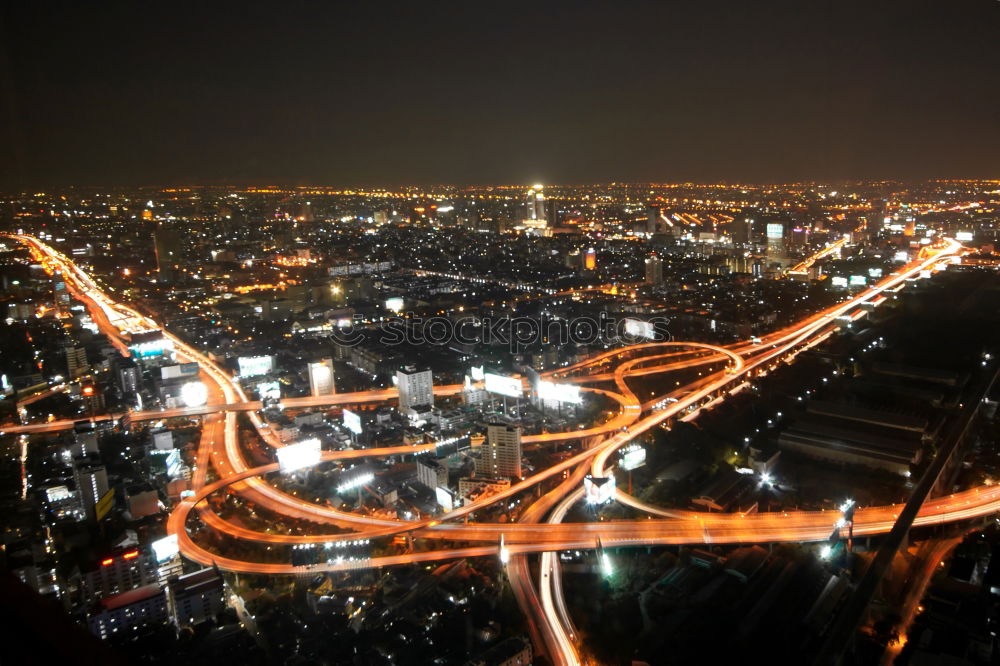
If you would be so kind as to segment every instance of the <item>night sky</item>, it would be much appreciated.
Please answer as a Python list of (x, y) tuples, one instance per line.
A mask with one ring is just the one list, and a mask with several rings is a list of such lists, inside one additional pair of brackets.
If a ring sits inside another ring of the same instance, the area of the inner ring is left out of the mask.
[(993, 0), (818, 2), (663, 0), (656, 2), (409, 2), (222, 3), (206, 2), (23, 2), (0, 10), (0, 92), (4, 130), (0, 143), (0, 186), (255, 183), (380, 186), (401, 184), (650, 181), (768, 181), (1000, 176), (1000, 2)]

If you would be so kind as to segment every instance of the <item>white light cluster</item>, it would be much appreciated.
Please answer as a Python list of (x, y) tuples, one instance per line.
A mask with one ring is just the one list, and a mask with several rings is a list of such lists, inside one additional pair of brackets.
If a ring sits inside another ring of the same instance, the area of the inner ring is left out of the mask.
[(362, 433), (362, 423), (359, 415), (347, 409), (343, 409), (343, 425), (353, 433), (358, 435)]
[(373, 473), (369, 472), (359, 476), (338, 486), (337, 491), (338, 493), (345, 492), (363, 485), (370, 482), (375, 478)]
[(580, 404), (582, 400), (579, 387), (575, 385), (562, 384), (541, 380), (538, 384), (537, 392), (539, 397), (544, 400), (551, 400), (562, 403)]
[(486, 391), (492, 393), (509, 397), (518, 398), (522, 396), (523, 392), (522, 384), (520, 379), (491, 373), (485, 373), (484, 378)]
[(282, 472), (292, 472), (318, 463), (321, 458), (321, 443), (317, 438), (312, 438), (277, 449), (279, 467)]

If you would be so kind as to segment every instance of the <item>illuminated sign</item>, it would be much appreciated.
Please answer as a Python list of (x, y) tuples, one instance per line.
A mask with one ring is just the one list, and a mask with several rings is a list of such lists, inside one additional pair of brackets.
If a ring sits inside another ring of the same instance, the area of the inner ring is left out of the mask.
[(883, 270), (880, 268), (870, 268), (868, 272), (869, 277), (876, 278), (880, 278), (883, 274)]
[(621, 469), (628, 471), (644, 465), (646, 460), (646, 451), (642, 446), (634, 445), (622, 450), (621, 455), (621, 460), (620, 465)]
[(404, 305), (404, 299), (401, 297), (393, 297), (385, 300), (385, 308), (390, 311), (397, 313), (402, 312)]
[(179, 547), (177, 534), (172, 534), (152, 542), (151, 546), (157, 562), (162, 562), (171, 558), (179, 553)]
[(435, 494), (437, 502), (444, 510), (451, 511), (454, 507), (454, 494), (447, 488), (437, 486), (435, 489)]
[(327, 359), (308, 363), (308, 372), (310, 383), (311, 395), (316, 396), (332, 394), (336, 392), (332, 359)]
[(580, 404), (582, 400), (579, 387), (575, 385), (559, 384), (543, 380), (538, 383), (537, 393), (540, 399), (565, 403)]
[(160, 369), (161, 377), (164, 380), (173, 379), (190, 376), (197, 376), (199, 372), (199, 367), (197, 363), (185, 363), (180, 365), (165, 366)]
[(781, 239), (784, 235), (784, 225), (779, 223), (768, 223), (766, 226), (766, 237), (770, 239)]
[(470, 375), (473, 381), (483, 381), (485, 373), (484, 372), (484, 368), (481, 366), (475, 366), (470, 368)]
[(291, 472), (317, 464), (321, 458), (321, 444), (318, 439), (312, 438), (277, 449), (277, 456), (279, 464), (279, 469), (283, 472)]
[(849, 281), (849, 286), (863, 286), (867, 284), (867, 277), (862, 275), (851, 275)]
[(347, 429), (356, 434), (362, 434), (362, 423), (359, 415), (347, 409), (343, 409), (343, 424)]
[(114, 504), (114, 488), (110, 488), (107, 492), (97, 503), (95, 506), (95, 516), (97, 521), (102, 520), (110, 511)]
[(271, 372), (273, 367), (273, 357), (269, 355), (264, 356), (244, 357), (238, 357), (239, 377), (249, 377), (265, 375)]
[(281, 396), (280, 382), (276, 381), (271, 381), (269, 382), (262, 382), (257, 384), (256, 389), (261, 400), (279, 400)]
[(132, 353), (141, 358), (156, 356), (161, 356), (167, 351), (173, 348), (172, 342), (167, 339), (153, 340), (155, 341), (141, 342), (136, 344), (130, 345), (129, 349)]
[(649, 339), (656, 339), (656, 334), (652, 323), (632, 318), (625, 318), (625, 331), (627, 335), (634, 337)]
[(584, 496), (586, 504), (595, 505), (604, 504), (613, 500), (615, 493), (615, 481), (614, 477), (594, 477), (588, 474), (584, 479)]
[(834, 287), (846, 288), (848, 284), (847, 278), (842, 277), (838, 277), (840, 276), (831, 278), (831, 282)]
[(894, 261), (906, 263), (909, 259), (908, 251), (897, 251), (894, 256)]
[(955, 238), (957, 241), (964, 242), (973, 241), (973, 233), (966, 231), (960, 231), (955, 234)]
[(517, 398), (522, 396), (523, 392), (522, 384), (520, 379), (489, 373), (484, 373), (485, 391), (492, 393)]

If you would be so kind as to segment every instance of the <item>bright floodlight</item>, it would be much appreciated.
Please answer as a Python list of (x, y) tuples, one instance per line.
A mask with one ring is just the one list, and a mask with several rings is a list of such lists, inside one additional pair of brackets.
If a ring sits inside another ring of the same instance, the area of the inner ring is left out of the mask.
[(208, 390), (204, 383), (197, 381), (185, 383), (181, 388), (181, 398), (184, 404), (188, 407), (196, 407), (206, 404), (208, 396)]
[(771, 486), (773, 479), (770, 473), (765, 472), (761, 474), (761, 483), (768, 486)]
[(300, 442), (277, 449), (277, 456), (279, 464), (279, 469), (283, 472), (290, 472), (319, 463), (321, 456), (321, 442), (314, 437)]
[(507, 565), (510, 559), (510, 554), (509, 550), (505, 544), (503, 535), (502, 534), (500, 540), (499, 557), (502, 565)]
[(822, 559), (829, 559), (832, 553), (832, 547), (827, 544), (822, 547), (820, 551), (820, 555)]

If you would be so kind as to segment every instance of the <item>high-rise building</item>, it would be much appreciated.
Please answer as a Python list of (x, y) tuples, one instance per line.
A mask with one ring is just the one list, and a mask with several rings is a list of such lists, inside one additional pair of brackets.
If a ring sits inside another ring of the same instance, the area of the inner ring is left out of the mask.
[(181, 260), (180, 251), (181, 244), (179, 232), (175, 229), (161, 227), (156, 228), (154, 232), (154, 246), (158, 273), (161, 280), (170, 281), (175, 278), (177, 268)]
[(71, 448), (71, 453), (74, 458), (80, 458), (85, 457), (91, 454), (99, 454), (97, 434), (93, 424), (87, 420), (74, 427), (74, 442)]
[(592, 271), (596, 269), (596, 249), (592, 247), (586, 250), (584, 261), (584, 266), (585, 270)]
[(73, 380), (89, 371), (89, 365), (85, 348), (81, 346), (75, 346), (71, 344), (64, 347), (67, 369), (67, 376)]
[(659, 206), (649, 204), (646, 208), (646, 233), (653, 234), (657, 232), (660, 215), (661, 212)]
[(127, 637), (132, 638), (134, 634), (147, 627), (165, 624), (168, 618), (168, 611), (165, 591), (157, 584), (153, 583), (137, 589), (101, 599), (87, 615), (91, 633), (102, 639)]
[(123, 398), (130, 404), (135, 404), (135, 398), (141, 384), (141, 375), (137, 364), (130, 358), (122, 358), (117, 363), (117, 372), (118, 388), (121, 390)]
[(311, 394), (313, 396), (331, 395), (336, 393), (336, 387), (333, 363), (332, 358), (325, 358), (320, 360), (308, 363), (308, 370)]
[(68, 312), (71, 300), (66, 284), (61, 272), (57, 270), (53, 275), (53, 284), (54, 306), (57, 316), (65, 314)]
[(545, 198), (542, 189), (543, 185), (536, 185), (528, 190), (525, 201), (526, 214), (524, 219), (535, 221), (546, 221), (546, 213)]
[(401, 412), (417, 406), (432, 406), (434, 401), (433, 390), (433, 376), (430, 369), (418, 369), (414, 366), (406, 366), (399, 369), (396, 374), (399, 397), (399, 408)]
[(428, 455), (417, 459), (417, 479), (420, 484), (432, 490), (440, 486), (448, 486), (448, 469), (442, 462)]
[(491, 478), (521, 478), (521, 455), (522, 451), (520, 427), (499, 423), (494, 423), (487, 426), (487, 436), (486, 441), (480, 449), (480, 456), (476, 461), (476, 475)]
[(106, 469), (95, 455), (75, 457), (73, 470), (74, 478), (83, 510), (90, 519), (96, 519), (96, 508), (98, 503), (107, 492), (109, 488)]
[(663, 283), (663, 262), (657, 255), (652, 255), (645, 260), (645, 281), (652, 285), (659, 285)]
[(115, 552), (95, 562), (81, 572), (83, 596), (86, 603), (91, 604), (102, 598), (120, 594), (156, 582), (158, 578), (158, 569), (155, 557), (151, 552), (137, 549)]
[(740, 248), (744, 248), (749, 247), (752, 243), (752, 238), (753, 220), (747, 216), (741, 219), (734, 219), (731, 223), (731, 231), (732, 241), (735, 247)]
[(199, 624), (207, 620), (214, 619), (217, 614), (225, 608), (223, 578), (215, 568), (207, 568), (196, 572), (172, 578), (168, 581), (169, 606), (174, 622), (177, 627)]

